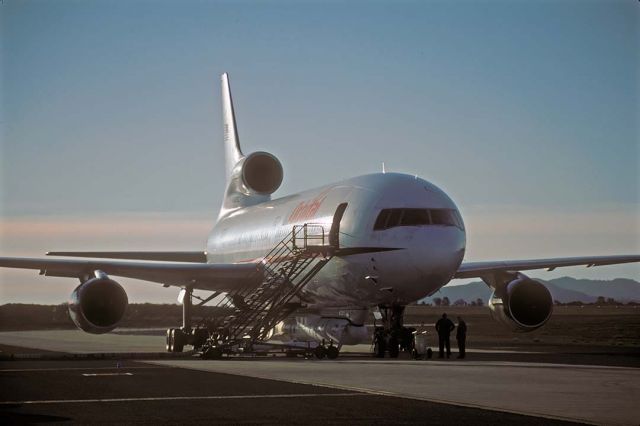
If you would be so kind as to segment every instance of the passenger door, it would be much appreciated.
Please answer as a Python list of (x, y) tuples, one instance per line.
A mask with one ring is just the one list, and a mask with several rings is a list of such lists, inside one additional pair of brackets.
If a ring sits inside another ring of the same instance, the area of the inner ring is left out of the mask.
[(333, 217), (333, 220), (329, 234), (329, 244), (333, 247), (337, 249), (339, 248), (340, 223), (347, 207), (349, 203), (340, 203), (337, 207)]

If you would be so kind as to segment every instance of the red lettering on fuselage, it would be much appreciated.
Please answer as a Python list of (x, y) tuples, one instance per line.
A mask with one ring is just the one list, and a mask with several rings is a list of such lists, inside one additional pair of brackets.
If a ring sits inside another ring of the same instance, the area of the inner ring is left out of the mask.
[(288, 219), (286, 223), (293, 223), (297, 222), (304, 221), (314, 218), (328, 194), (329, 190), (325, 190), (313, 199), (301, 202), (295, 207)]

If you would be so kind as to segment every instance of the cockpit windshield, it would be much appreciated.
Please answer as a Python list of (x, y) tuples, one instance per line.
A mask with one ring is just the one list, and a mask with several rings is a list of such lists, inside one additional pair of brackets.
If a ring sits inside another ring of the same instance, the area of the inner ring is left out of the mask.
[(381, 210), (374, 225), (374, 230), (383, 230), (400, 226), (427, 226), (431, 225), (448, 226), (454, 226), (464, 230), (463, 221), (458, 211), (453, 209), (429, 209), (407, 208), (401, 209), (385, 209)]

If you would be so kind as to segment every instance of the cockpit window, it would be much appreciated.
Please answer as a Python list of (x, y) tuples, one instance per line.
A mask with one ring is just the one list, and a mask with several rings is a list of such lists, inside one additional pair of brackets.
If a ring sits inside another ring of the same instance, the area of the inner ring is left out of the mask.
[(399, 226), (403, 215), (403, 209), (391, 209), (391, 212), (388, 219), (386, 224), (386, 228), (395, 227), (395, 226)]
[(432, 225), (434, 225), (457, 226), (455, 218), (451, 210), (441, 210), (431, 210)]
[(429, 209), (407, 208), (405, 209), (383, 209), (378, 216), (374, 225), (374, 230), (382, 230), (400, 226), (425, 226), (429, 225), (454, 226), (464, 230), (462, 219), (458, 211), (450, 209)]
[(429, 211), (425, 209), (404, 209), (404, 212), (400, 226), (414, 226), (427, 225), (431, 223), (429, 213)]
[(391, 212), (391, 209), (383, 209), (378, 216), (374, 225), (374, 230), (377, 230), (386, 229), (386, 224), (389, 216)]
[(458, 210), (453, 210), (454, 217), (456, 221), (457, 225), (460, 229), (464, 230), (464, 223), (461, 215)]

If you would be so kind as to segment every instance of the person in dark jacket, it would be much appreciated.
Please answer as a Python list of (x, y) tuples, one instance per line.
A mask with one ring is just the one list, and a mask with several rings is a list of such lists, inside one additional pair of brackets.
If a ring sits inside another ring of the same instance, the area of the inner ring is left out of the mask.
[(459, 316), (457, 316), (458, 322), (456, 333), (456, 338), (459, 351), (458, 358), (463, 359), (465, 358), (466, 340), (467, 326), (464, 320)]
[(443, 358), (444, 347), (446, 346), (447, 358), (450, 358), (451, 353), (450, 344), (450, 333), (455, 329), (455, 325), (451, 320), (447, 318), (447, 314), (443, 312), (442, 318), (438, 320), (435, 326), (438, 333), (439, 341), (439, 358)]

